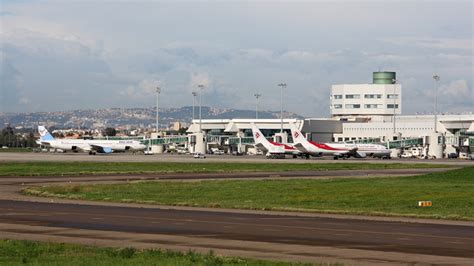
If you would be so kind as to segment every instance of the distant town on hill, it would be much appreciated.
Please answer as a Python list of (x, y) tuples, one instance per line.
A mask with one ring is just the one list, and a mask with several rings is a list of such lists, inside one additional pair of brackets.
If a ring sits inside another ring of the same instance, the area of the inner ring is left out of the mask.
[[(46, 127), (65, 128), (99, 129), (108, 127), (121, 128), (146, 128), (155, 126), (156, 112), (155, 106), (148, 108), (111, 108), (92, 110), (82, 110), (24, 113), (0, 113), (0, 126), (8, 125), (19, 128), (34, 128), (38, 125), (45, 125)], [(165, 128), (169, 127), (176, 122), (180, 122), (184, 128), (190, 124), (193, 116), (192, 105), (178, 108), (160, 108), (160, 127)], [(215, 108), (206, 107), (202, 106), (202, 119), (221, 119), (244, 118), (255, 118), (255, 110), (246, 110)], [(259, 111), (258, 117), (264, 119), (280, 118), (280, 112), (276, 111)], [(291, 112), (283, 112), (284, 118), (304, 118), (301, 116)], [(199, 119), (199, 108), (195, 107), (195, 119)]]

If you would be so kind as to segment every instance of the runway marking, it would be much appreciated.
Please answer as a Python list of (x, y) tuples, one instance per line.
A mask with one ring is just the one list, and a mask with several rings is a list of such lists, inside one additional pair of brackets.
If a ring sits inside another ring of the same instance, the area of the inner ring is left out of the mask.
[(100, 217), (94, 217), (91, 219), (96, 220), (104, 220), (104, 218)]
[(446, 243), (454, 244), (461, 245), (459, 244), (463, 245), (465, 244), (465, 243), (457, 241), (446, 241)]
[[(193, 223), (204, 223), (213, 224), (230, 225), (243, 226), (268, 227), (268, 226), (286, 229), (297, 229), (313, 231), (321, 231), (342, 232), (385, 235), (399, 236), (420, 237), (440, 239), (446, 239), (465, 240), (474, 241), (474, 238), (460, 237), (440, 236), (430, 235), (426, 235), (410, 233), (396, 233), (376, 231), (357, 230), (349, 229), (338, 229), (318, 227), (292, 226), (268, 224), (247, 223), (227, 222), (223, 222), (207, 220), (207, 221), (198, 220), (194, 220)], [(155, 217), (141, 217), (141, 219), (146, 220), (160, 220), (172, 222), (182, 222), (184, 219), (163, 218)], [(116, 215), (102, 214), (106, 217), (111, 218), (115, 218), (136, 219), (136, 216), (124, 215)], [(48, 214), (38, 214), (38, 212), (44, 212), (42, 211), (34, 210), (33, 215), (45, 217), (46, 216), (51, 216), (51, 212), (45, 211)], [(81, 213), (82, 216), (93, 216), (97, 214)], [(239, 218), (242, 220), (247, 220), (247, 218)]]

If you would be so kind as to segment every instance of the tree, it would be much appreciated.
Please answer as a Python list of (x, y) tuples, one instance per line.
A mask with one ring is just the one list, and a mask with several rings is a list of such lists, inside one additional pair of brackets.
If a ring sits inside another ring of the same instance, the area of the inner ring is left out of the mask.
[(116, 134), (117, 133), (115, 128), (107, 127), (105, 130), (105, 135), (108, 136), (115, 136)]
[(13, 146), (17, 145), (17, 137), (14, 132), (13, 128), (9, 125), (6, 125), (8, 126), (1, 130), (1, 135), (2, 141), (1, 139), (2, 145), (2, 146), (15, 147)]
[(179, 135), (185, 135), (187, 133), (188, 127), (184, 128), (186, 127), (183, 127), (179, 129), (178, 132)]

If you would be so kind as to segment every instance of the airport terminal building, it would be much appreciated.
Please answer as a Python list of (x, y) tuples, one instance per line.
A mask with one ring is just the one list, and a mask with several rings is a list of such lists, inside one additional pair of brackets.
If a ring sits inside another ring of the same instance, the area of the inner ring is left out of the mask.
[[(434, 115), (402, 115), (402, 86), (396, 82), (396, 72), (373, 72), (373, 84), (347, 84), (333, 85), (331, 89), (330, 102), (331, 118), (309, 118), (302, 120), (288, 118), (283, 120), (283, 127), (280, 119), (204, 119), (199, 127), (199, 120), (194, 120), (187, 132), (196, 134), (201, 128), (207, 137), (208, 146), (214, 144), (236, 146), (239, 151), (248, 149), (252, 142), (251, 124), (255, 123), (267, 137), (274, 136), (275, 141), (291, 143), (290, 124), (295, 124), (306, 136), (310, 140), (321, 142), (371, 142), (384, 143), (394, 150), (392, 155), (397, 156), (404, 151), (400, 148), (414, 146), (426, 149), (426, 154), (438, 158), (445, 157), (448, 153), (458, 152), (465, 153), (474, 152), (474, 114), (437, 115), (436, 120)], [(280, 134), (282, 126), (285, 134)]]

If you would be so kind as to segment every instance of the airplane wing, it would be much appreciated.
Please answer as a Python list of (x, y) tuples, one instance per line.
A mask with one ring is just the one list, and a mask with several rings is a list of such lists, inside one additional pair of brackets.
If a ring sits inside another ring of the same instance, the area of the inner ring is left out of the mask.
[(35, 142), (39, 145), (50, 146), (50, 142), (38, 140)]
[(268, 148), (267, 150), (266, 148), (263, 144), (259, 143), (255, 144), (254, 145), (254, 146), (261, 150), (263, 152), (268, 152)]
[(103, 146), (95, 144), (89, 144), (89, 145), (91, 148), (91, 150), (94, 150), (100, 153), (112, 153), (113, 151), (114, 150), (110, 147)]
[(354, 157), (358, 156), (358, 151), (357, 153), (358, 148), (356, 147), (355, 147), (351, 149), (346, 151), (341, 151), (341, 155), (342, 154), (346, 155), (347, 154), (351, 156), (355, 156)]
[(304, 153), (309, 153), (307, 154), (311, 153), (300, 143), (297, 143), (292, 146), (294, 147), (300, 151)]
[(323, 152), (313, 152), (306, 149), (302, 143), (297, 143), (292, 146), (297, 149), (297, 150), (303, 154), (312, 155), (310, 156), (318, 157), (322, 156)]

